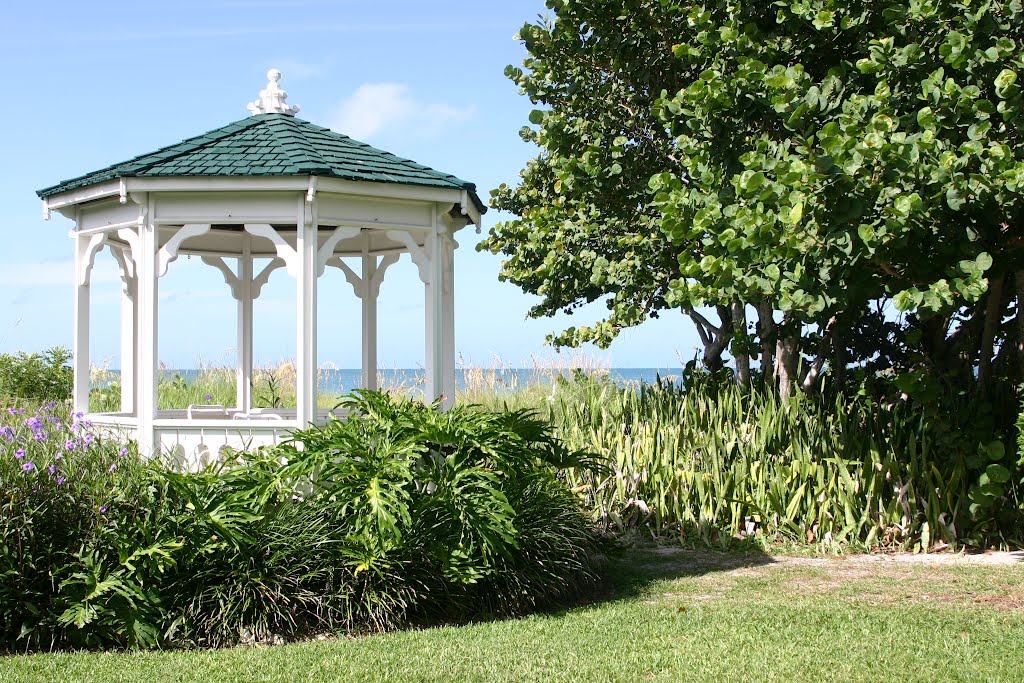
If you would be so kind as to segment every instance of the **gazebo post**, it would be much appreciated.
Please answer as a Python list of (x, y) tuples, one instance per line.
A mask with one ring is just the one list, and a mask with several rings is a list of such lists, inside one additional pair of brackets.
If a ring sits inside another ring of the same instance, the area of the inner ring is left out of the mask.
[(122, 246), (110, 244), (110, 251), (118, 265), (122, 284), (120, 302), (120, 409), (123, 414), (131, 415), (135, 413), (136, 378), (135, 365), (137, 357), (136, 327), (137, 323), (137, 280), (133, 256), (130, 245)]
[(136, 366), (138, 392), (136, 398), (138, 422), (137, 440), (142, 453), (156, 455), (159, 447), (154, 428), (157, 406), (158, 362), (158, 282), (159, 275), (157, 267), (158, 237), (158, 227), (153, 217), (152, 200), (146, 197), (146, 222), (139, 227), (139, 255), (136, 261), (138, 283), (137, 298), (138, 309), (137, 326), (139, 342), (138, 347), (138, 362)]
[(318, 256), (318, 229), (316, 217), (302, 195), (298, 201), (298, 218), (296, 227), (295, 270), (297, 300), (296, 305), (296, 347), (297, 353), (296, 382), (297, 420), (300, 428), (304, 428), (316, 419), (317, 411), (317, 302)]
[(444, 230), (435, 204), (433, 208), (433, 227), (426, 236), (427, 268), (428, 274), (424, 281), (425, 297), (425, 352), (426, 396), (427, 402), (442, 399), (442, 407), (446, 408), (451, 406), (454, 398), (454, 381), (447, 381), (448, 369), (446, 359), (446, 352), (448, 329), (446, 322), (444, 284), (446, 276), (444, 252), (446, 248), (445, 240), (441, 234)]
[(251, 251), (251, 235), (247, 232), (242, 235), (242, 252), (239, 257), (237, 277), (237, 342), (236, 365), (236, 408), (243, 413), (249, 413), (252, 406), (253, 340), (253, 259)]
[(136, 328), (137, 312), (136, 293), (130, 290), (127, 285), (122, 288), (121, 299), (120, 379), (121, 391), (121, 412), (131, 414), (135, 409), (135, 363), (137, 355), (137, 341), (135, 332)]
[(90, 377), (89, 354), (90, 302), (89, 265), (89, 240), (77, 232), (76, 225), (75, 248), (74, 328), (75, 332), (73, 348), (73, 409), (77, 412), (89, 412)]
[(362, 388), (370, 390), (377, 390), (377, 306), (379, 291), (379, 284), (375, 286), (377, 263), (377, 256), (369, 254), (369, 233), (363, 233), (362, 265), (359, 296), (361, 300), (362, 318), (361, 332), (362, 352), (361, 366), (362, 374)]
[(457, 245), (447, 228), (438, 241), (443, 274), (441, 289), (441, 334), (443, 353), (442, 377), (441, 384), (445, 400), (445, 406), (450, 407), (454, 401), (456, 393), (456, 386), (454, 304), (454, 249)]

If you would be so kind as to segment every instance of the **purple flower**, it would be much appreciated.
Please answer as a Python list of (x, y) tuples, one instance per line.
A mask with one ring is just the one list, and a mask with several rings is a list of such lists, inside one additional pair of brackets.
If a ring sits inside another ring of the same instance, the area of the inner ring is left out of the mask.
[(66, 483), (66, 478), (62, 476), (58, 476), (56, 480), (57, 485), (62, 485)]
[(207, 393), (206, 395), (205, 393), (204, 399), (209, 402), (210, 400), (211, 402), (213, 398), (212, 394)]
[(22, 470), (26, 472), (30, 471), (35, 469), (35, 465), (31, 462), (27, 462), (22, 465)]
[(49, 435), (47, 431), (41, 430), (35, 431), (33, 436), (36, 441), (42, 442), (46, 441)]
[(43, 426), (43, 420), (38, 417), (32, 417), (24, 420), (24, 426), (28, 427), (34, 431), (40, 430)]
[(13, 407), (9, 407), (7, 410), (8, 414), (14, 415), (18, 414), (17, 409)]
[(126, 447), (122, 447), (118, 453), (118, 457), (123, 458), (127, 456), (129, 452), (128, 448)]
[(13, 430), (11, 427), (4, 425), (6, 426), (0, 427), (0, 434), (9, 444), (15, 440), (15, 435)]
[(71, 451), (75, 449), (75, 441), (72, 439), (67, 439), (64, 446), (66, 450)]
[(117, 465), (115, 464), (111, 464), (107, 470), (108, 474), (113, 472), (117, 469)]
[(84, 443), (86, 447), (91, 446), (95, 438), (93, 434), (89, 433), (87, 433), (84, 437)]
[(22, 459), (25, 457), (26, 453), (27, 452), (23, 449), (20, 448), (15, 451), (15, 457), (18, 459)]
[(57, 466), (52, 464), (47, 467), (47, 472), (51, 475), (55, 474), (57, 471)]
[(107, 506), (103, 505), (99, 507), (99, 511), (101, 514), (105, 514), (107, 511)]

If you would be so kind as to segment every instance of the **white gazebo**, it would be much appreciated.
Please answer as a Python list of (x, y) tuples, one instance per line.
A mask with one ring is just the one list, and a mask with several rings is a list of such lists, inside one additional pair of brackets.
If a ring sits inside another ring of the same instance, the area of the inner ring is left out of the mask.
[[(486, 210), (471, 183), (396, 156), (295, 117), (298, 107), (286, 103), (287, 93), (279, 87), (280, 72), (271, 69), (267, 86), (248, 107), (251, 116), (182, 142), (38, 191), (46, 218), (55, 210), (74, 222), (74, 406), (94, 422), (135, 436), (143, 453), (170, 452), (186, 465), (214, 457), (223, 446), (257, 446), (276, 442), (286, 431), (327, 420), (327, 411), (317, 409), (317, 314), (318, 280), (328, 266), (341, 269), (362, 305), (362, 386), (375, 389), (377, 373), (377, 298), (386, 269), (407, 253), (418, 270), (425, 297), (425, 397), (450, 402), (455, 392), (453, 284), (454, 233), (469, 224), (477, 224)], [(237, 391), (235, 406), (158, 410), (158, 286), (171, 263), (181, 254), (196, 255), (223, 274), (228, 290), (237, 303)], [(253, 303), (273, 271), (283, 267), (296, 282), (297, 409), (255, 409), (252, 404), (253, 340)], [(119, 266), (123, 287), (121, 313), (121, 411), (101, 414), (89, 412), (90, 376), (89, 333), (91, 268), (98, 251), (108, 248)]]

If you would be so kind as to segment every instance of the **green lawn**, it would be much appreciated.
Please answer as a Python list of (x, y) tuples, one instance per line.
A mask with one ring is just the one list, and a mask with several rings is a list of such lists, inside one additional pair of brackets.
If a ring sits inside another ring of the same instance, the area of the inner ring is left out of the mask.
[(948, 563), (783, 558), (703, 552), (663, 553), (633, 550), (610, 570), (611, 587), (599, 601), (566, 612), (518, 620), (394, 633), (380, 636), (217, 651), (16, 656), (0, 659), (0, 681), (138, 682), (207, 681), (779, 681), (1019, 681), (1024, 679), (1024, 566), (982, 566)]

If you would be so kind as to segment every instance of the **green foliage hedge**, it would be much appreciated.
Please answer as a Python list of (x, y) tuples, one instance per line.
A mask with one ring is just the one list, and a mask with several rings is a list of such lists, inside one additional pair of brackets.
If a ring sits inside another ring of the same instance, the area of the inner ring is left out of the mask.
[[(0, 646), (12, 648), (221, 645), (330, 631), (368, 632), (400, 626), (520, 614), (564, 601), (595, 580), (594, 564), (602, 549), (576, 499), (560, 479), (560, 470), (591, 465), (554, 438), (547, 423), (525, 412), (484, 412), (461, 407), (444, 413), (411, 401), (368, 391), (345, 400), (353, 418), (297, 433), (283, 446), (238, 456), (200, 472), (174, 472), (92, 435), (89, 426), (48, 403), (35, 418), (8, 413), (11, 436), (0, 458), (0, 529), (5, 540), (0, 558)], [(49, 433), (30, 456), (14, 457), (42, 422)]]
[(32, 353), (0, 354), (0, 398), (16, 399), (53, 400), (59, 401), (69, 399), (72, 391), (73, 375), (70, 365), (71, 353), (64, 347), (54, 347), (42, 353)]

